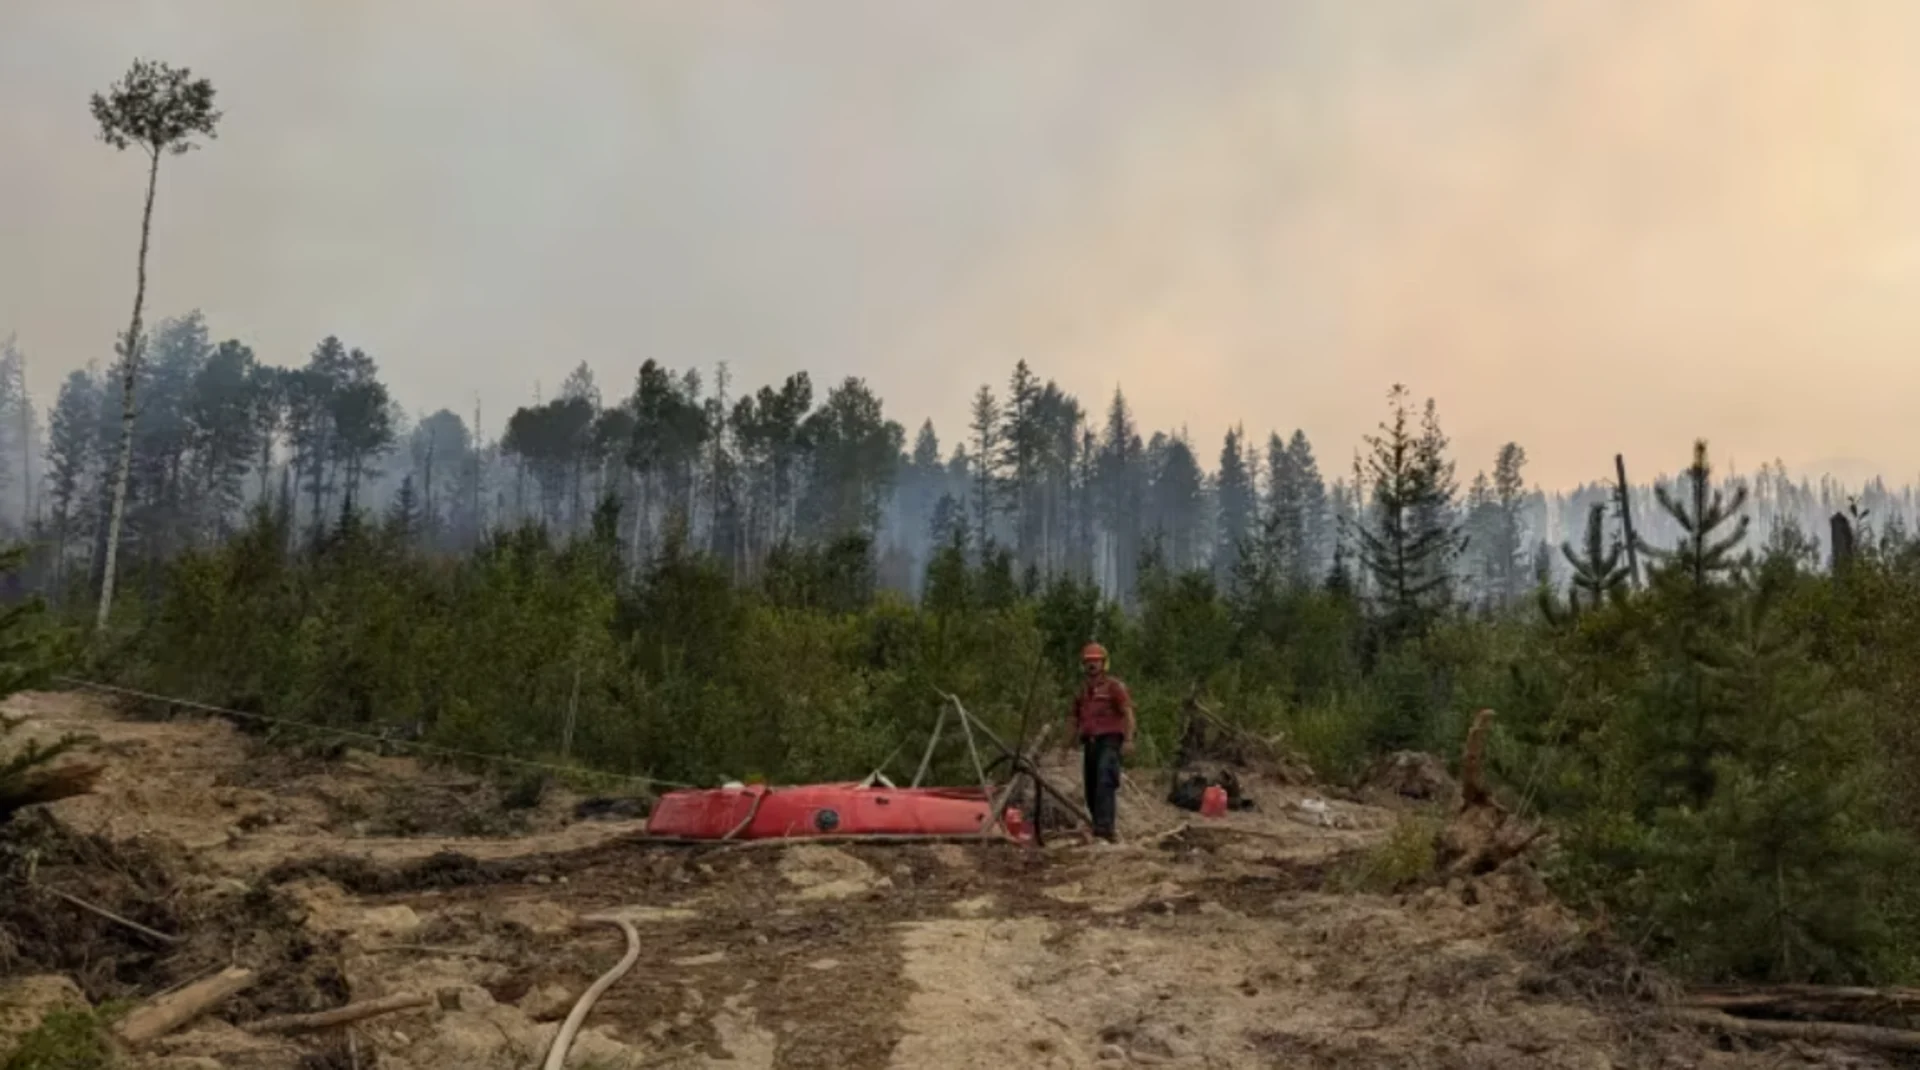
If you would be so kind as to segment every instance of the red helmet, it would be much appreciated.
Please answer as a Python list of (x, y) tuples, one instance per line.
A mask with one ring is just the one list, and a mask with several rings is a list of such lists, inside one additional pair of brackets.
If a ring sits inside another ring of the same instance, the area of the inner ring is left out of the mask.
[(1108, 657), (1106, 649), (1098, 643), (1088, 643), (1081, 652), (1081, 659), (1083, 663), (1097, 661), (1104, 665)]

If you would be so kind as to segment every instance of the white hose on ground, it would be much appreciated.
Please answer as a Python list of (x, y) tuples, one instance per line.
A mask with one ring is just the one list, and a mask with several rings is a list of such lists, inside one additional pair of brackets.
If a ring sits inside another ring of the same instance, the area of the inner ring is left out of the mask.
[(632, 921), (616, 916), (598, 915), (581, 920), (619, 926), (627, 939), (627, 949), (622, 959), (588, 988), (574, 1006), (559, 1031), (543, 1065), (543, 1070), (562, 1070), (573, 1040), (593, 1005), (608, 988), (628, 972), (636, 962), (640, 951), (639, 934)]

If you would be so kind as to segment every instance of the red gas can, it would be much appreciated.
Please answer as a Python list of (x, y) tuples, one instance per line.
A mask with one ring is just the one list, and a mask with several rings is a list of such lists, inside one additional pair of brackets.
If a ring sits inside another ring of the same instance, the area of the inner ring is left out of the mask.
[(1224, 788), (1218, 785), (1210, 785), (1202, 793), (1200, 812), (1204, 816), (1217, 818), (1226, 815), (1228, 808), (1228, 798)]

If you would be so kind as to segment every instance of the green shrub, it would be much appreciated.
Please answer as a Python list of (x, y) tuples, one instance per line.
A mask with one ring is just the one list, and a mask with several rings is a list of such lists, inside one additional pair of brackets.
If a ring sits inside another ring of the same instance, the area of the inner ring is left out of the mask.
[[(981, 566), (960, 542), (937, 554), (920, 604), (875, 589), (864, 542), (788, 548), (750, 578), (670, 537), (638, 575), (623, 577), (603, 539), (558, 543), (536, 528), (500, 533), (467, 558), (421, 557), (379, 537), (338, 538), (318, 552), (287, 553), (285, 534), (265, 520), (222, 546), (174, 559), (146, 603), (129, 596), (109, 662), (123, 683), (360, 732), (418, 722), (436, 744), (560, 763), (571, 709), (570, 765), (588, 771), (707, 784), (723, 779), (857, 779), (891, 758), (895, 778), (910, 776), (948, 691), (1005, 739), (1065, 721), (1081, 644), (1097, 636), (1138, 700), (1141, 772), (1175, 753), (1185, 699), (1197, 684), (1219, 711), (1260, 734), (1281, 733), (1327, 780), (1347, 781), (1388, 748), (1456, 754), (1472, 709), (1499, 709), (1489, 769), (1519, 810), (1557, 826), (1551, 879), (1578, 903), (1608, 910), (1677, 968), (1699, 976), (1811, 980), (1914, 979), (1920, 956), (1920, 895), (1896, 877), (1911, 862), (1920, 806), (1920, 553), (1870, 551), (1840, 578), (1810, 575), (1793, 561), (1737, 562), (1710, 539), (1665, 557), (1648, 588), (1552, 621), (1504, 613), (1442, 616), (1412, 636), (1393, 639), (1351, 594), (1294, 588), (1258, 574), (1223, 591), (1213, 577), (1147, 564), (1131, 615), (1078, 578), (1028, 584), (997, 551)], [(1410, 822), (1346, 878), (1361, 888), (1403, 887), (1431, 867), (1431, 829)], [(933, 754), (933, 782), (971, 784), (977, 776), (959, 732), (949, 730)]]
[(1437, 866), (1436, 847), (1442, 822), (1428, 815), (1407, 815), (1398, 820), (1384, 839), (1353, 860), (1334, 871), (1329, 882), (1335, 890), (1381, 894), (1388, 894), (1408, 889), (1431, 876)]
[(36, 1029), (22, 1037), (14, 1050), (0, 1065), (0, 1070), (110, 1070), (117, 1062), (107, 1030), (107, 1023), (102, 1012), (65, 1009), (50, 1011)]

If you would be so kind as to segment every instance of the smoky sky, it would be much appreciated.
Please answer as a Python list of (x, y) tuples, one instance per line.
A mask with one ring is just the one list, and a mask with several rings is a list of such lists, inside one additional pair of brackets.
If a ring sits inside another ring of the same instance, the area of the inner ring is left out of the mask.
[(1208, 0), (645, 2), (434, 0), (3, 0), (0, 14), (0, 334), (16, 331), (46, 399), (68, 367), (106, 358), (131, 304), (142, 162), (97, 142), (85, 100), (144, 55), (214, 78), (226, 116), (216, 143), (162, 166), (148, 307), (162, 316), (194, 308), (272, 361), (296, 364), (327, 333), (367, 349), (411, 411), (484, 404), (488, 429), (584, 359), (609, 395), (627, 392), (639, 361), (731, 370), (736, 390), (806, 368), (820, 385), (863, 375), (909, 429), (931, 415), (949, 447), (962, 431), (969, 393), (1024, 358), (1098, 412), (1122, 384), (1144, 427), (1186, 430), (1209, 461), (1226, 425), (1308, 431), (1334, 473), (1380, 416), (1389, 383), (1434, 396), (1469, 473), (1511, 438), (1528, 447), (1536, 480), (1556, 486), (1604, 475), (1618, 449), (1647, 474), (1680, 466), (1697, 435), (1741, 467), (1840, 461), (1898, 476), (1920, 470), (1920, 361), (1920, 7), (1901, 0)]

